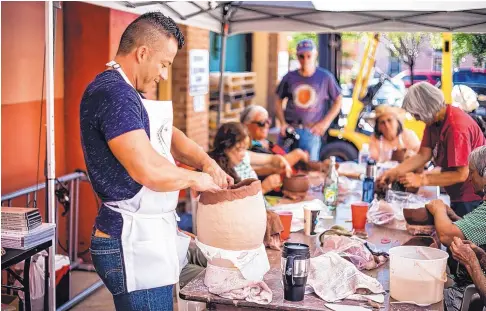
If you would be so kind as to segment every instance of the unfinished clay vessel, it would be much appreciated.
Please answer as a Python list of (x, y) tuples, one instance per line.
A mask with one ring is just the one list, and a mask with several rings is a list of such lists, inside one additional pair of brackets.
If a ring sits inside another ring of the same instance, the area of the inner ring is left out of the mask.
[(301, 193), (306, 192), (309, 190), (310, 184), (308, 176), (304, 174), (298, 174), (288, 178), (284, 178), (283, 183), (283, 190), (293, 193)]
[(409, 225), (434, 225), (434, 219), (432, 215), (425, 207), (420, 207), (422, 208), (403, 208), (403, 211), (404, 217), (406, 221)]
[(261, 246), (264, 239), (266, 228), (266, 212), (265, 205), (261, 190), (261, 182), (256, 179), (247, 179), (229, 188), (214, 193), (206, 192), (201, 194), (198, 207), (197, 216), (198, 240), (207, 245), (221, 249), (238, 251), (255, 249)]

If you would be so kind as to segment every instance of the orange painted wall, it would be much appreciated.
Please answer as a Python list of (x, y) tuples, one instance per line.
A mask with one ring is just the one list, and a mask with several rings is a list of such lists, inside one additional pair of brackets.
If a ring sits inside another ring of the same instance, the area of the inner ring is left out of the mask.
[[(81, 144), (80, 133), (80, 104), (82, 96), (88, 84), (94, 79), (96, 75), (104, 70), (109, 56), (109, 9), (80, 2), (64, 2), (63, 12), (65, 17), (64, 24), (64, 32), (65, 38), (64, 42), (65, 68), (64, 76), (65, 90), (65, 127), (66, 167), (70, 171), (77, 169), (86, 170)], [(93, 190), (89, 184), (82, 184), (80, 191), (80, 199), (79, 228), (79, 247), (81, 251), (88, 248), (93, 224), (96, 216), (98, 208)], [(83, 258), (89, 261), (89, 254)]]
[[(2, 151), (1, 162), (2, 193), (7, 193), (36, 183), (36, 174), (38, 164), (40, 169), (40, 179), (43, 180), (43, 176), (45, 153), (45, 101), (43, 105), (40, 160), (37, 162), (39, 149), (40, 110), (44, 75), (43, 71), (44, 61), (44, 2), (1, 2), (1, 23), (2, 27), (1, 36), (2, 53), (1, 58), (1, 73), (2, 77), (1, 90)], [(56, 174), (60, 175), (66, 172), (63, 140), (64, 142), (64, 119), (63, 98), (64, 94), (63, 75), (64, 68), (63, 57), (63, 30), (62, 26), (63, 18), (62, 12), (58, 11), (57, 16), (59, 21), (56, 34), (55, 85), (55, 128), (62, 130), (56, 132), (56, 142), (60, 142), (56, 149)]]
[[(45, 31), (45, 11), (44, 2), (1, 2), (1, 9), (1, 108), (1, 191), (3, 195), (44, 181), (44, 176), (46, 124), (45, 91), (43, 96)], [(57, 21), (55, 55), (55, 106), (56, 176), (67, 174), (64, 141), (65, 137), (64, 126), (64, 90), (63, 77), (64, 65), (63, 42), (63, 11), (57, 10)], [(59, 234), (62, 244), (65, 245), (66, 220), (59, 218)], [(45, 216), (44, 192), (42, 191), (37, 199), (37, 204), (43, 217)], [(28, 203), (25, 198), (13, 202), (13, 205), (24, 206)], [(41, 121), (41, 97), (43, 100)]]

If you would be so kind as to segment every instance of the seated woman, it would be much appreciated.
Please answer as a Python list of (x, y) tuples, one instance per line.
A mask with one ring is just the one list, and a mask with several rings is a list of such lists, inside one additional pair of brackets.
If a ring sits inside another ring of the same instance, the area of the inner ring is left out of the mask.
[[(240, 117), (241, 123), (245, 125), (251, 139), (251, 145), (250, 150), (257, 153), (270, 154), (278, 154), (283, 156), (292, 167), (297, 166), (304, 168), (307, 170), (320, 171), (327, 171), (330, 161), (326, 160), (321, 162), (310, 161), (308, 153), (298, 148), (286, 153), (284, 149), (273, 143), (268, 140), (270, 122), (267, 110), (264, 107), (256, 105), (250, 105), (243, 111)], [(256, 171), (259, 176), (266, 176), (274, 173), (271, 168), (265, 167), (267, 168), (257, 168)]]
[(371, 138), (370, 145), (370, 155), (376, 162), (386, 162), (392, 160), (393, 151), (403, 151), (406, 157), (417, 153), (420, 148), (420, 140), (412, 130), (403, 128), (403, 120), (405, 113), (401, 108), (384, 105), (376, 107), (375, 112), (376, 116), (374, 134)]
[(264, 194), (279, 186), (281, 182), (280, 174), (284, 172), (290, 177), (291, 172), (291, 168), (285, 158), (279, 155), (259, 154), (248, 150), (250, 143), (250, 138), (244, 126), (236, 122), (231, 122), (221, 125), (215, 137), (213, 146), (213, 150), (208, 153), (212, 157), (224, 171), (234, 179), (235, 184), (242, 180), (249, 178), (258, 178), (253, 167), (262, 168), (267, 168), (275, 173), (262, 180), (262, 190)]
[[(245, 179), (252, 178), (258, 179), (252, 166), (267, 167), (278, 173), (269, 176), (262, 181), (262, 191), (264, 195), (282, 184), (280, 174), (284, 172), (287, 176), (291, 176), (291, 168), (286, 160), (280, 155), (259, 154), (247, 150), (251, 141), (245, 128), (242, 124), (235, 122), (230, 122), (221, 125), (215, 137), (213, 146), (213, 150), (209, 152), (210, 157), (214, 159), (223, 170), (234, 179), (234, 183), (236, 184)], [(264, 243), (268, 247), (279, 250), (281, 245), (280, 238), (280, 232), (283, 230), (283, 226), (278, 215), (267, 210), (267, 230)]]
[[(486, 248), (486, 203), (484, 202), (471, 212), (461, 217), (457, 216), (455, 212), (441, 200), (434, 200), (425, 206), (434, 217), (434, 222), (436, 231), (441, 243), (448, 247), (450, 247), (456, 237), (462, 240), (467, 240), (482, 248)], [(475, 148), (469, 156), (469, 177), (477, 194), (483, 195), (486, 188), (486, 146)], [(459, 310), (462, 299), (462, 294), (466, 286), (472, 283), (468, 273), (462, 268), (458, 268), (455, 262), (449, 261), (449, 265), (451, 272), (455, 274), (455, 285), (446, 291), (445, 302), (448, 310)]]

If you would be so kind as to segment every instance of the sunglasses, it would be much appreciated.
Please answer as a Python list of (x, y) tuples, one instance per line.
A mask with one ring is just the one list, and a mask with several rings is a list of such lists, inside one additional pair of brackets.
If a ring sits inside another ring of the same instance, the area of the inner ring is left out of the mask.
[(299, 54), (298, 57), (298, 58), (302, 60), (307, 59), (311, 59), (311, 56), (313, 55), (306, 54), (308, 55), (303, 54)]
[(267, 119), (268, 120), (262, 121), (256, 121), (252, 122), (252, 124), (256, 124), (257, 126), (262, 127), (262, 128), (266, 126), (270, 126), (271, 122), (271, 121)]

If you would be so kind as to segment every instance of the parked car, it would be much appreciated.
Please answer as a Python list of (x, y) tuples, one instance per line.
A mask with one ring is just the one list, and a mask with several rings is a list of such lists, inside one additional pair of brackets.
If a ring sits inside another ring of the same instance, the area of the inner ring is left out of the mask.
[[(440, 82), (441, 76), (441, 72), (439, 71), (423, 71), (416, 70), (414, 73), (413, 80), (414, 78), (414, 84), (419, 82), (426, 81), (434, 85), (436, 85), (439, 80)], [(394, 79), (399, 79), (403, 81), (405, 85), (406, 88), (408, 88), (412, 85), (410, 71), (406, 70), (401, 72), (394, 76)]]
[(482, 69), (459, 69), (454, 72), (453, 77), (453, 85), (465, 85), (469, 87), (474, 91), (475, 91), (478, 96), (478, 101), (483, 111), (486, 107), (486, 70)]

